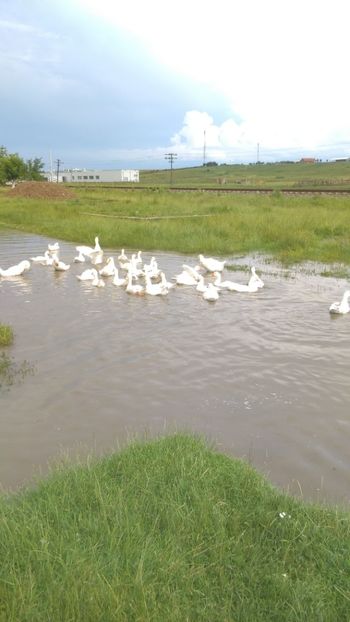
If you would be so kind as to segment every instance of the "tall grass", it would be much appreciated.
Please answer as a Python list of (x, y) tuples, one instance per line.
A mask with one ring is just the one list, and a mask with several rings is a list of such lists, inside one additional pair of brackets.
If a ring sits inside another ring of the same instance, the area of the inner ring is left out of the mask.
[(278, 196), (209, 194), (198, 192), (174, 194), (166, 190), (148, 190), (142, 191), (83, 188), (76, 188), (76, 199), (68, 201), (53, 201), (11, 198), (10, 191), (0, 193), (0, 225), (43, 234), (54, 238), (90, 244), (98, 234), (103, 246), (110, 248), (134, 248), (146, 250), (166, 250), (187, 253), (208, 253), (219, 255), (256, 252), (269, 253), (277, 260), (286, 263), (312, 260), (328, 263), (350, 263), (350, 199), (346, 197)]
[(196, 620), (211, 622), (229, 620), (246, 622), (317, 621), (349, 621), (350, 577), (350, 522), (348, 512), (304, 504), (275, 490), (246, 463), (229, 458), (210, 449), (199, 439), (181, 434), (145, 443), (135, 443), (119, 453), (79, 466), (64, 466), (33, 490), (0, 499), (0, 619), (9, 622), (21, 620), (50, 621), (173, 621)]

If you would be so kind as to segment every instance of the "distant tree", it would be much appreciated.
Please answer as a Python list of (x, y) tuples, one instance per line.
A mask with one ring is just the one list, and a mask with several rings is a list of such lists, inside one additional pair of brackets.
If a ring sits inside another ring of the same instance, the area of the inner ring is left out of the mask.
[(26, 171), (26, 167), (25, 163), (21, 157), (17, 154), (9, 154), (1, 157), (0, 162), (0, 167), (1, 169), (0, 176), (2, 183), (6, 182), (10, 182), (14, 183), (19, 179), (24, 179)]
[(14, 183), (19, 180), (27, 179), (28, 180), (39, 181), (44, 179), (43, 174), (44, 164), (41, 158), (37, 158), (29, 159), (25, 162), (17, 153), (9, 154), (7, 148), (4, 146), (0, 146), (0, 185), (9, 182)]
[(43, 174), (44, 164), (41, 158), (28, 159), (25, 164), (26, 168), (25, 178), (29, 180), (38, 181), (43, 180)]

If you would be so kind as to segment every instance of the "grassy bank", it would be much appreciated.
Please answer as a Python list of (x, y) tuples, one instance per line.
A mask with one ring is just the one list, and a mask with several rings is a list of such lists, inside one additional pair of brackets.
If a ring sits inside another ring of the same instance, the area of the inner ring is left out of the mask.
[(317, 621), (349, 621), (350, 583), (350, 525), (348, 513), (304, 504), (277, 491), (248, 465), (212, 451), (201, 440), (188, 436), (176, 435), (147, 443), (134, 444), (120, 452), (82, 466), (62, 467), (31, 491), (0, 499), (0, 545), (1, 549), (0, 590), (0, 619), (6, 621), (123, 621), (140, 620), (221, 622), (225, 620), (246, 622)]
[(350, 201), (349, 197), (329, 196), (283, 196), (278, 193), (269, 196), (245, 195), (208, 194), (200, 192), (175, 194), (166, 190), (130, 191), (95, 188), (76, 188), (75, 199), (60, 201), (13, 198), (7, 188), (0, 191), (0, 227), (13, 227), (25, 231), (43, 234), (55, 239), (63, 239), (78, 243), (93, 243), (95, 235), (99, 235), (102, 246), (115, 249), (128, 248), (175, 251), (192, 254), (203, 253), (224, 255), (257, 252), (266, 253), (284, 263), (312, 260), (321, 262), (350, 264)]

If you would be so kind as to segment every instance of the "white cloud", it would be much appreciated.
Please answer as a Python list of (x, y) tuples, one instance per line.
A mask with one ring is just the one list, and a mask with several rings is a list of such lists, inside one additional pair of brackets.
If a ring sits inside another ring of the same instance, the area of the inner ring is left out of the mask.
[[(339, 136), (346, 140), (350, 140), (348, 68), (348, 0), (333, 0), (331, 5), (325, 0), (296, 0), (286, 3), (275, 0), (246, 0), (242, 1), (218, 0), (213, 4), (195, 0), (179, 0), (169, 16), (169, 6), (158, 0), (134, 0), (132, 12), (126, 4), (115, 4), (114, 0), (81, 0), (87, 9), (137, 37), (158, 62), (163, 64), (171, 71), (193, 80), (194, 87), (199, 81), (215, 89), (231, 107), (232, 117), (218, 127), (213, 123), (209, 123), (207, 140), (217, 145), (226, 146), (262, 143), (268, 149), (296, 148), (315, 149), (320, 145), (338, 140)], [(194, 118), (187, 117), (183, 126), (173, 138), (173, 144), (182, 144), (185, 139), (191, 148), (200, 144), (200, 117)]]

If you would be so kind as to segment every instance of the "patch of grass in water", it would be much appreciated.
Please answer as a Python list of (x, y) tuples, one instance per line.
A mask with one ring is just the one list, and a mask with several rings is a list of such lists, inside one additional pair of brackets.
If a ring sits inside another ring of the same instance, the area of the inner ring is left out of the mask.
[(8, 388), (17, 382), (21, 382), (29, 374), (34, 374), (34, 366), (27, 361), (26, 360), (20, 363), (15, 362), (14, 359), (3, 352), (0, 355), (0, 389), (4, 388)]
[(7, 346), (12, 344), (13, 343), (14, 335), (13, 330), (10, 325), (2, 324), (0, 322), (0, 346)]
[(325, 270), (320, 273), (321, 276), (326, 277), (340, 278), (347, 279), (349, 278), (349, 271), (347, 268), (343, 267), (338, 267), (340, 268), (329, 269), (331, 270)]
[(248, 272), (251, 270), (251, 266), (240, 264), (227, 264), (229, 265), (225, 265), (225, 269), (229, 270), (230, 271)]

